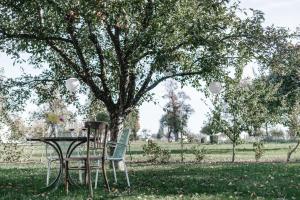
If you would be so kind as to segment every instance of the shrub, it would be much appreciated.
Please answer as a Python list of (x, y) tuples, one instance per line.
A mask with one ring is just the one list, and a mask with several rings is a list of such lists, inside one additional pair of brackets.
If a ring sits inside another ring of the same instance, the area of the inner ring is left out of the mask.
[(205, 147), (201, 148), (198, 146), (193, 146), (192, 149), (192, 154), (194, 154), (195, 158), (196, 161), (199, 162), (200, 162), (204, 159), (207, 152), (205, 148), (203, 148)]
[(168, 163), (171, 157), (171, 152), (169, 150), (163, 149), (160, 151), (160, 156), (159, 156), (160, 158), (160, 162), (163, 163)]
[(149, 157), (149, 160), (148, 161), (152, 162), (156, 161), (160, 154), (161, 150), (161, 148), (155, 143), (150, 140), (149, 140), (147, 144), (143, 145), (143, 149), (144, 155)]
[(2, 147), (0, 151), (0, 160), (4, 162), (19, 162), (21, 160), (24, 150), (24, 148), (20, 148), (17, 144), (13, 143), (2, 143), (1, 145)]
[(143, 155), (149, 157), (148, 161), (151, 162), (160, 161), (158, 162), (166, 163), (168, 162), (171, 156), (171, 155), (170, 151), (164, 149), (160, 149), (162, 148), (158, 146), (159, 145), (155, 143), (151, 140), (149, 140), (147, 144), (143, 145)]
[(256, 162), (263, 156), (264, 152), (264, 147), (263, 142), (259, 141), (260, 142), (254, 142), (253, 145), (254, 150), (255, 154), (255, 158)]

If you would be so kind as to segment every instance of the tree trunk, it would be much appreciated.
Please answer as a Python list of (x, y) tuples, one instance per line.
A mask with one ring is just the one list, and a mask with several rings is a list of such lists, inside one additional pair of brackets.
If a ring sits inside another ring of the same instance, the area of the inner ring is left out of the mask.
[(233, 143), (232, 152), (232, 162), (235, 162), (235, 149), (236, 145), (234, 141)]
[(267, 138), (269, 136), (268, 129), (268, 125), (269, 124), (265, 123), (265, 129)]
[(292, 153), (294, 153), (298, 147), (300, 143), (300, 141), (299, 139), (295, 147), (290, 150), (287, 155), (287, 162), (291, 161), (290, 160), (290, 156), (291, 158)]
[(110, 113), (110, 140), (116, 142), (120, 131), (123, 127), (123, 123), (125, 118), (124, 117), (120, 112), (112, 112), (114, 113)]
[(178, 132), (174, 132), (175, 141), (177, 142), (178, 140)]
[(183, 137), (182, 139), (183, 135), (181, 131), (181, 162), (185, 161), (184, 160), (183, 149)]
[(168, 142), (171, 142), (171, 131), (169, 127), (168, 130)]

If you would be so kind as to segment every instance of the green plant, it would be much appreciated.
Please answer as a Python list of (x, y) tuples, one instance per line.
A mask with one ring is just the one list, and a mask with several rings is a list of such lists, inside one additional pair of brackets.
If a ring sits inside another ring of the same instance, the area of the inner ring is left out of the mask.
[(192, 149), (192, 154), (194, 154), (195, 158), (196, 161), (199, 162), (203, 160), (204, 159), (207, 152), (205, 148), (203, 148), (205, 147), (201, 148), (198, 146), (193, 146)]
[(13, 143), (4, 143), (6, 144), (2, 144), (2, 149), (0, 151), (0, 160), (4, 162), (19, 162), (22, 158), (24, 150), (24, 149), (19, 147), (17, 144)]
[(255, 154), (255, 158), (256, 162), (263, 156), (264, 152), (264, 147), (263, 142), (259, 141), (258, 142), (254, 142), (253, 145), (254, 150)]
[(144, 153), (142, 154), (149, 157), (149, 160), (147, 161), (153, 162), (157, 160), (160, 154), (161, 150), (161, 148), (155, 143), (150, 140), (149, 140), (147, 144), (143, 145), (143, 151)]
[(171, 152), (170, 151), (165, 149), (161, 149), (159, 157), (160, 158), (160, 162), (163, 163), (168, 163), (171, 157)]
[(153, 162), (158, 161), (162, 163), (168, 163), (171, 156), (171, 152), (169, 150), (163, 149), (159, 146), (157, 145), (159, 144), (152, 142), (154, 141), (149, 140), (147, 144), (143, 145), (143, 155), (149, 157), (148, 161), (151, 162)]

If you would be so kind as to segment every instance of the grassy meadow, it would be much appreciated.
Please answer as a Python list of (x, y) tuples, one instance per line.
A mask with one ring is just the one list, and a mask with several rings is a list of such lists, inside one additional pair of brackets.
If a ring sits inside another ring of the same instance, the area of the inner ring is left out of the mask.
[[(131, 143), (130, 147), (131, 157), (128, 151), (127, 156), (130, 180), (132, 185), (130, 189), (126, 186), (125, 176), (123, 172), (118, 172), (118, 184), (113, 184), (112, 170), (108, 170), (109, 179), (112, 188), (112, 192), (108, 193), (101, 186), (102, 180), (100, 179), (99, 183), (100, 187), (95, 190), (95, 199), (198, 199), (209, 200), (214, 199), (218, 200), (229, 199), (300, 199), (300, 163), (294, 162), (300, 159), (297, 151), (292, 158), (292, 163), (285, 163), (287, 151), (291, 144), (287, 143), (276, 143), (265, 144), (265, 153), (259, 162), (255, 162), (252, 144), (242, 144), (237, 147), (236, 163), (230, 163), (231, 157), (231, 144), (207, 145), (200, 145), (206, 149), (206, 156), (202, 162), (195, 162), (195, 158), (191, 152), (191, 147), (198, 144), (184, 144), (184, 163), (180, 163), (180, 144), (176, 143), (159, 142), (160, 147), (171, 151), (171, 158), (169, 163), (164, 164), (147, 162), (147, 157), (143, 156), (142, 147), (146, 142), (140, 141)], [(24, 161), (21, 163), (0, 163), (0, 199), (61, 199), (65, 200), (70, 199), (87, 199), (88, 193), (84, 186), (77, 187), (73, 186), (67, 196), (62, 185), (56, 190), (52, 191), (42, 191), (41, 188), (45, 186), (46, 174), (45, 160), (43, 157), (44, 148), (41, 144), (32, 146), (28, 145), (23, 147), (24, 152), (31, 155), (29, 160)], [(57, 169), (53, 168), (52, 175), (54, 177)], [(77, 173), (72, 175), (76, 177)]]

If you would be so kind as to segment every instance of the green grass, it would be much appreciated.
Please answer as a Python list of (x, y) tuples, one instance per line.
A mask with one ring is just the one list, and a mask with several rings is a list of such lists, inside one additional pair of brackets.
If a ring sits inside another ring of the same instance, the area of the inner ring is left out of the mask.
[[(118, 173), (119, 182), (116, 186), (112, 182), (113, 179), (111, 170), (108, 170), (109, 179), (113, 188), (111, 193), (106, 192), (101, 186), (95, 192), (95, 199), (200, 199), (207, 200), (240, 199), (244, 200), (249, 199), (300, 199), (300, 163), (294, 163), (288, 164), (281, 162), (266, 163), (265, 161), (284, 161), (286, 158), (286, 153), (290, 144), (265, 144), (266, 152), (260, 163), (255, 163), (251, 144), (245, 144), (238, 146), (237, 155), (237, 159), (238, 163), (233, 164), (225, 161), (229, 161), (231, 157), (231, 146), (226, 144), (218, 145), (204, 145), (208, 152), (207, 156), (203, 163), (196, 163), (192, 162), (194, 159), (189, 149), (194, 145), (186, 144), (185, 159), (186, 163), (179, 163), (180, 157), (179, 145), (175, 143), (158, 143), (164, 148), (171, 150), (172, 154), (172, 162), (168, 164), (158, 164), (144, 163), (148, 159), (142, 155), (141, 147), (145, 142), (137, 142), (131, 145), (132, 154), (134, 161), (143, 161), (129, 163), (129, 174), (132, 186), (130, 190), (126, 187), (126, 182), (123, 172)], [(61, 199), (65, 200), (70, 199), (87, 199), (88, 193), (84, 186), (78, 187), (71, 187), (70, 195), (66, 195), (62, 184), (56, 191), (41, 192), (41, 188), (45, 186), (46, 171), (44, 163), (38, 162), (26, 164), (18, 164), (14, 163), (8, 164), (0, 164), (0, 199)], [(43, 150), (42, 146), (37, 146), (34, 151), (33, 158), (34, 161), (39, 161)], [(297, 152), (293, 159), (297, 159)], [(99, 180), (100, 186), (103, 180)]]
[[(126, 183), (123, 174), (118, 174), (120, 184), (113, 186), (113, 190), (110, 194), (101, 189), (95, 191), (95, 199), (206, 199), (248, 199), (252, 198), (267, 199), (298, 199), (300, 196), (300, 164), (266, 163), (257, 163), (245, 164), (241, 163), (235, 164), (226, 163), (220, 164), (178, 164), (159, 165), (132, 164), (129, 171), (132, 185), (130, 192), (126, 187)], [(40, 189), (44, 184), (44, 180), (41, 166), (30, 165), (17, 167), (10, 165), (11, 166), (1, 167), (0, 180), (0, 199), (86, 199), (87, 195), (87, 191), (84, 187), (78, 188), (73, 187), (67, 196), (62, 186), (56, 190), (48, 193), (39, 193)], [(110, 172), (110, 181), (112, 179)]]

